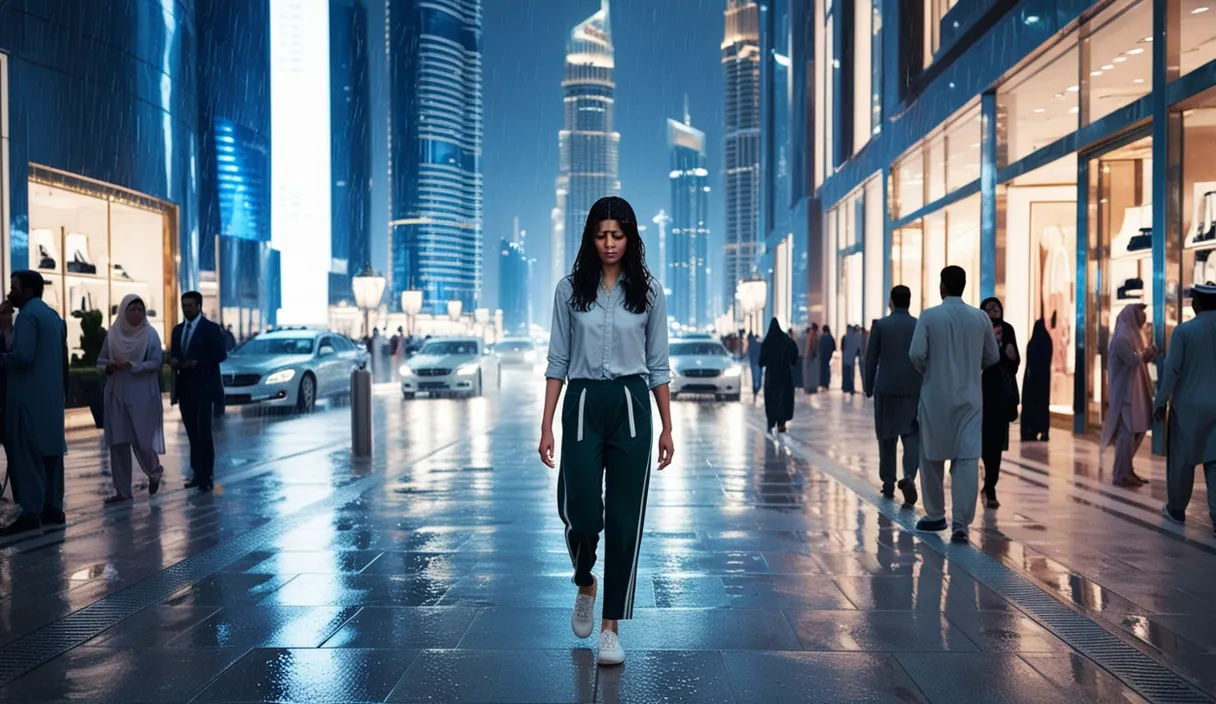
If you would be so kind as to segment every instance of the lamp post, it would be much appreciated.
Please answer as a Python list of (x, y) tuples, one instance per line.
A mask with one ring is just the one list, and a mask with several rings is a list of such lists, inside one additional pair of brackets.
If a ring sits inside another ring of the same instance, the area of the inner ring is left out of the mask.
[(755, 316), (763, 311), (767, 303), (768, 289), (767, 281), (762, 279), (754, 279), (738, 282), (736, 292), (736, 297), (745, 315), (746, 326), (749, 332), (755, 332), (757, 327)]
[(384, 276), (377, 275), (368, 263), (361, 273), (352, 278), (352, 286), (357, 306), (364, 312), (364, 336), (370, 336), (370, 311), (379, 307), (386, 283)]
[(449, 319), (453, 324), (458, 323), (463, 313), (463, 302), (460, 300), (450, 300), (447, 304), (447, 311)]
[(415, 317), (420, 313), (423, 303), (423, 292), (420, 290), (406, 290), (401, 293), (401, 305), (403, 313), (407, 316), (407, 323), (409, 327), (408, 335), (412, 337), (414, 335), (415, 321)]

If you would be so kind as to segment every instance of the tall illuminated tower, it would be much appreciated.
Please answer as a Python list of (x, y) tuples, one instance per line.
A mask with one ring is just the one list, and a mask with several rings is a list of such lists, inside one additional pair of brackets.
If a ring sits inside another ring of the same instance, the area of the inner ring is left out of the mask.
[(446, 313), (448, 301), (459, 300), (467, 311), (476, 307), (482, 289), (482, 183), (481, 156), (483, 131), (481, 43), (481, 0), (387, 0), (388, 27), (390, 208), (391, 301), (399, 301), (402, 290), (422, 289), (425, 313)]
[(710, 322), (709, 287), (707, 266), (709, 253), (707, 220), (709, 192), (705, 133), (692, 127), (686, 107), (684, 122), (668, 119), (667, 126), (670, 161), (671, 207), (670, 230), (667, 236), (665, 286), (670, 290), (669, 309), (676, 322), (695, 328), (707, 326)]
[(751, 278), (760, 242), (759, 219), (760, 158), (761, 154), (759, 82), (760, 60), (758, 4), (753, 0), (727, 0), (722, 56), (725, 84), (725, 138), (724, 142), (726, 223), (725, 242), (724, 301), (734, 301), (736, 282)]
[(553, 219), (552, 252), (552, 285), (568, 274), (580, 246), (586, 217), (590, 208), (598, 198), (621, 193), (618, 174), (619, 134), (613, 130), (614, 86), (613, 78), (614, 54), (610, 28), (608, 0), (602, 0), (601, 9), (574, 27), (568, 39), (563, 85), (564, 95), (564, 123), (559, 135), (559, 174), (556, 181), (557, 204)]

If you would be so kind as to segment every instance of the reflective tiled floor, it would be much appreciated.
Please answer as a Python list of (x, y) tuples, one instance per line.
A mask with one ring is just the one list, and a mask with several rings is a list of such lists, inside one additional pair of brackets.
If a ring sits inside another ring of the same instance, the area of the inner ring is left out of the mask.
[[(125, 508), (100, 509), (107, 479), (95, 432), (73, 436), (68, 531), (0, 544), (0, 701), (226, 702), (663, 702), (1084, 702), (1143, 701), (1113, 667), (1109, 672), (1013, 594), (992, 588), (983, 564), (1008, 569), (1146, 655), (1159, 670), (1216, 692), (1216, 544), (1207, 525), (1170, 533), (1149, 509), (1155, 497), (1120, 496), (1106, 485), (1088, 443), (1058, 433), (1049, 447), (1012, 448), (999, 511), (981, 512), (972, 548), (947, 549), (909, 533), (897, 506), (878, 499), (869, 405), (831, 393), (801, 403), (789, 437), (777, 443), (760, 432), (759, 409), (750, 404), (675, 404), (677, 463), (652, 479), (633, 620), (620, 627), (629, 658), (623, 668), (597, 669), (592, 640), (577, 640), (568, 626), (573, 594), (555, 501), (556, 475), (535, 459), (540, 383), (522, 372), (485, 399), (400, 401), (390, 388), (377, 396), (377, 450), (372, 462), (353, 462), (348, 453), (349, 416), (342, 408), (303, 418), (226, 417), (218, 426), (223, 462), (214, 496), (168, 491)], [(175, 423), (166, 466), (178, 487), (184, 439)], [(1198, 688), (1183, 693), (1199, 702), (1206, 695)]]

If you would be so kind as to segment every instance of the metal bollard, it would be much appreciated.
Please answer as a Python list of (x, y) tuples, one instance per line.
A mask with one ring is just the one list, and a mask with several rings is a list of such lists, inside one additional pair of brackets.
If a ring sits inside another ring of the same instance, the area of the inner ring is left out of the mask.
[(351, 417), (352, 439), (352, 455), (357, 458), (368, 458), (372, 456), (373, 440), (372, 411), (372, 373), (365, 368), (359, 368), (351, 372)]

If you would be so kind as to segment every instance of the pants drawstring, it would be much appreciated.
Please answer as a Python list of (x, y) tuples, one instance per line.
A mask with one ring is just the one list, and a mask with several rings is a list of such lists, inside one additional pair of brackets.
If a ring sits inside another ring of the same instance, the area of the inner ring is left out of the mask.
[(577, 441), (581, 442), (584, 437), (584, 416), (585, 412), (586, 388), (581, 390), (579, 398), (578, 414), (577, 437)]
[(633, 398), (630, 390), (626, 387), (624, 390), (626, 401), (630, 434), (631, 439), (637, 437), (634, 413), (633, 402)]

